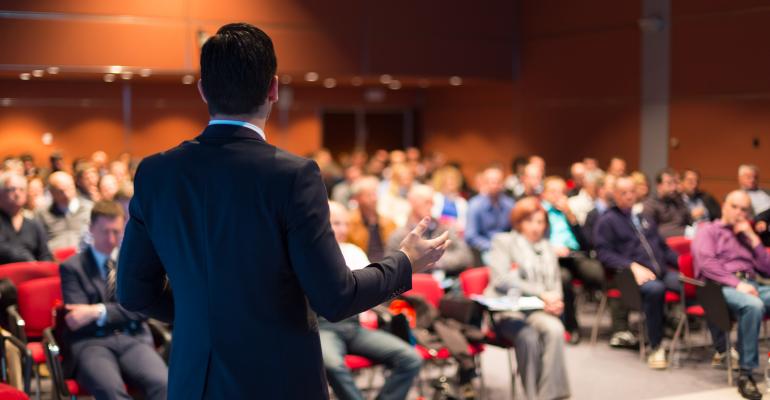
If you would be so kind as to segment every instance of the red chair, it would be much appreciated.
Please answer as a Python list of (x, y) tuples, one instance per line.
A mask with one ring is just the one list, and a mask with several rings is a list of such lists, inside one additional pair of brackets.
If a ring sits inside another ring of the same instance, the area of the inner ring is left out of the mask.
[[(702, 306), (698, 304), (693, 304), (696, 298), (696, 284), (700, 285), (701, 283), (695, 280), (692, 254), (684, 254), (679, 257), (680, 280), (682, 283), (681, 296), (681, 300), (684, 313), (680, 319), (670, 345), (669, 354), (673, 354), (676, 348), (677, 343), (684, 329), (684, 336), (683, 340), (689, 352), (689, 329), (688, 316), (702, 318), (706, 315)], [(687, 306), (688, 303), (692, 305)]]
[(691, 239), (683, 236), (674, 236), (666, 239), (666, 242), (669, 247), (679, 255), (690, 254), (691, 252)]
[(0, 383), (0, 399), (7, 400), (29, 400), (29, 397), (23, 392), (17, 389), (12, 386), (2, 383)]
[(56, 249), (52, 251), (54, 258), (60, 262), (64, 261), (70, 257), (76, 254), (78, 249), (75, 245), (70, 247), (65, 247)]
[(419, 273), (417, 274), (413, 274), (412, 279), (412, 289), (404, 293), (405, 296), (416, 296), (423, 297), (424, 299), (438, 309), (440, 301), (444, 294), (444, 292), (431, 274), (423, 274)]
[(17, 286), (23, 282), (34, 279), (58, 276), (59, 272), (59, 266), (57, 262), (39, 261), (35, 261), (31, 262), (19, 262), (0, 265), (0, 279), (8, 278)]
[[(460, 283), (463, 293), (466, 297), (470, 297), (474, 295), (482, 295), (489, 283), (490, 277), (490, 272), (489, 267), (478, 267), (465, 270), (459, 276)], [(494, 327), (494, 320), (491, 314), (488, 317), (488, 325), (485, 331), (486, 338), (485, 343), (505, 350), (508, 358), (509, 375), (511, 378), (511, 398), (515, 398), (516, 372), (513, 367), (513, 357), (512, 350), (514, 350), (513, 344), (504, 339), (497, 336)], [(493, 326), (490, 330), (489, 325)]]
[(39, 398), (40, 382), (39, 365), (45, 362), (46, 358), (41, 340), (44, 329), (53, 325), (53, 309), (62, 302), (61, 285), (59, 275), (37, 279), (28, 280), (17, 285), (18, 301), (18, 312), (11, 313), (12, 319), (16, 320), (14, 326), (24, 327), (19, 332), (19, 339), (26, 344), (32, 355), (37, 386), (36, 390), (37, 398)]
[[(417, 296), (421, 297), (438, 309), (442, 298), (444, 295), (444, 291), (436, 280), (429, 274), (418, 274), (412, 275), (412, 289), (402, 295), (407, 296)], [(443, 362), (449, 360), (452, 356), (448, 349), (444, 348), (436, 350), (427, 348), (419, 344), (414, 347), (425, 361)], [(468, 349), (468, 353), (475, 359), (477, 367), (480, 365), (479, 356), (484, 349), (482, 344), (469, 344)], [(484, 389), (483, 380), (482, 378), (482, 398)]]

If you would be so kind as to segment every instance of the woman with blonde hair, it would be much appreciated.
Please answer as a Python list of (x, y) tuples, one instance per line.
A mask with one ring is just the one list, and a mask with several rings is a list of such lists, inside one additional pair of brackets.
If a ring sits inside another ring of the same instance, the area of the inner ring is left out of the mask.
[(435, 191), (434, 198), (434, 206), (432, 210), (432, 216), (447, 226), (453, 226), (458, 233), (463, 232), (465, 228), (468, 204), (466, 200), (459, 194), (462, 187), (463, 179), (461, 172), (456, 168), (452, 166), (445, 166), (435, 171), (433, 175), (432, 184)]

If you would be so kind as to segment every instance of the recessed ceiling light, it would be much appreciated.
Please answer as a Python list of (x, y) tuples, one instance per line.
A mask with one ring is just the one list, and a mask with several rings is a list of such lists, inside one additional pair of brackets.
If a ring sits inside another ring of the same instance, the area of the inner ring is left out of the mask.
[(37, 69), (32, 71), (32, 76), (36, 77), (38, 78), (43, 76), (44, 74), (44, 70), (40, 69)]
[(461, 77), (457, 76), (453, 76), (449, 78), (449, 84), (453, 86), (459, 86), (463, 84), (463, 81)]
[(305, 80), (309, 82), (316, 82), (319, 78), (319, 74), (315, 72), (309, 72), (305, 74)]
[(29, 73), (21, 73), (19, 76), (21, 80), (25, 80), (26, 81), (31, 79), (31, 74)]
[(53, 134), (50, 132), (44, 132), (41, 137), (41, 140), (44, 145), (51, 145), (53, 141)]
[(323, 86), (326, 88), (334, 88), (337, 84), (337, 83), (336, 79), (332, 78), (325, 78), (323, 82)]
[(388, 85), (388, 87), (392, 90), (399, 90), (402, 86), (401, 82), (398, 80), (392, 80)]
[(195, 79), (193, 75), (189, 74), (182, 76), (182, 83), (186, 85), (188, 85), (193, 83)]
[(113, 82), (115, 79), (115, 75), (110, 73), (106, 74), (103, 77), (104, 82)]
[(59, 73), (60, 69), (60, 68), (55, 66), (51, 66), (46, 69), (46, 70), (48, 74), (55, 75)]
[(130, 71), (126, 71), (122, 73), (121, 74), (121, 78), (124, 80), (128, 80), (132, 79), (133, 74), (134, 73)]
[(390, 75), (388, 74), (384, 74), (380, 76), (380, 82), (385, 85), (386, 85), (390, 84), (393, 79), (394, 78)]
[(149, 68), (142, 68), (139, 73), (141, 77), (147, 77), (151, 76), (152, 72), (153, 71)]
[(123, 68), (124, 67), (120, 66), (114, 65), (115, 66), (110, 66), (107, 68), (107, 72), (114, 74), (118, 74), (122, 72)]

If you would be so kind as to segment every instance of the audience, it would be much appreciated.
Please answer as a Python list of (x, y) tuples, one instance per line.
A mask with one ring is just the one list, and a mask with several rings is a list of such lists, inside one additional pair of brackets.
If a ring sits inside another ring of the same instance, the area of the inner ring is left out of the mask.
[(678, 255), (667, 246), (654, 221), (648, 219), (645, 215), (631, 212), (636, 200), (634, 181), (627, 177), (616, 178), (613, 194), (614, 206), (599, 217), (594, 234), (597, 253), (599, 259), (605, 267), (619, 271), (630, 270), (640, 288), (647, 331), (651, 352), (647, 358), (648, 367), (655, 369), (664, 369), (668, 366), (665, 350), (661, 345), (664, 327), (664, 305), (665, 291), (679, 291), (678, 273), (673, 269), (678, 267)]
[(377, 190), (380, 182), (374, 176), (365, 176), (356, 181), (352, 187), (352, 196), (357, 205), (357, 210), (353, 210), (350, 217), (350, 224), (349, 241), (365, 251), (370, 260), (378, 261), (384, 258), (385, 246), (390, 236), (396, 229), (395, 223), (388, 218), (378, 214), (377, 209)]
[(643, 173), (639, 171), (635, 171), (630, 174), (630, 176), (633, 180), (635, 184), (635, 191), (637, 200), (634, 206), (634, 212), (641, 213), (643, 209), (643, 204), (648, 198), (650, 194), (650, 185), (648, 177)]
[(564, 357), (564, 328), (559, 319), (564, 307), (561, 281), (557, 257), (545, 236), (548, 223), (545, 211), (536, 198), (529, 197), (519, 201), (510, 214), (512, 231), (494, 234), (489, 254), (490, 278), (485, 294), (490, 297), (507, 296), (513, 290), (522, 295), (539, 297), (545, 303), (543, 311), (497, 314), (497, 334), (514, 344), (519, 372), (527, 399), (562, 399), (571, 396)]
[(467, 221), (468, 203), (461, 195), (460, 190), (462, 189), (463, 181), (461, 172), (456, 168), (452, 166), (444, 166), (434, 172), (432, 180), (433, 188), (435, 189), (434, 206), (431, 214), (443, 224), (454, 227), (458, 234), (463, 235)]
[(581, 178), (580, 189), (576, 191), (574, 188), (568, 192), (568, 204), (570, 209), (575, 216), (580, 226), (584, 225), (588, 214), (594, 209), (597, 196), (598, 187), (597, 182), (602, 178), (603, 174), (599, 170), (584, 174)]
[(55, 250), (60, 248), (76, 246), (80, 243), (82, 237), (88, 228), (90, 211), (90, 206), (78, 200), (73, 178), (64, 171), (56, 171), (49, 176), (49, 188), (52, 199), (51, 206), (37, 211), (37, 219), (41, 222), (47, 233), (49, 248)]
[(90, 163), (84, 162), (79, 164), (77, 168), (75, 168), (75, 180), (78, 193), (78, 198), (85, 203), (91, 203), (100, 200), (99, 185), (100, 176), (96, 168), (94, 168)]
[(504, 184), (506, 193), (513, 198), (518, 198), (522, 196), (524, 191), (524, 187), (522, 181), (525, 167), (529, 164), (527, 157), (522, 156), (518, 156), (511, 162), (511, 169), (512, 173), (506, 177)]
[(543, 168), (538, 164), (529, 163), (525, 166), (523, 174), (521, 178), (521, 189), (518, 195), (513, 198), (518, 199), (533, 196), (538, 196), (542, 191), (542, 184), (544, 173)]
[(754, 165), (742, 164), (738, 170), (738, 178), (739, 188), (745, 191), (750, 196), (752, 204), (753, 216), (758, 215), (767, 210), (770, 209), (770, 190), (759, 188), (759, 169)]
[[(759, 367), (759, 358), (758, 345), (760, 329), (763, 319), (770, 307), (770, 286), (757, 281), (758, 274), (770, 275), (770, 256), (750, 224), (749, 217), (751, 213), (752, 201), (746, 192), (738, 190), (728, 194), (723, 205), (721, 219), (701, 225), (697, 232), (692, 244), (694, 264), (698, 277), (712, 280), (722, 285), (722, 292), (730, 310), (738, 322), (738, 346), (740, 373), (738, 380), (738, 390), (743, 397), (749, 399), (761, 399), (762, 395), (752, 377), (753, 371)], [(723, 338), (716, 343), (718, 352), (726, 352), (726, 345)]]
[(362, 168), (356, 165), (352, 165), (345, 168), (344, 175), (345, 179), (334, 186), (332, 192), (331, 199), (347, 206), (352, 196), (352, 186), (355, 181), (362, 177)]
[[(397, 226), (401, 227), (406, 224), (409, 213), (409, 205), (406, 199), (406, 195), (410, 189), (414, 182), (414, 175), (411, 169), (404, 162), (400, 162), (391, 166), (390, 173), (390, 180), (381, 182), (377, 207), (378, 214), (386, 217), (395, 222)], [(401, 160), (404, 156), (399, 156), (391, 158)]]
[(617, 177), (625, 176), (626, 172), (626, 162), (624, 159), (617, 157), (613, 157), (610, 161), (607, 170), (607, 174)]
[(441, 271), (448, 276), (456, 277), (473, 263), (473, 255), (467, 244), (458, 238), (451, 225), (447, 225), (432, 217), (431, 213), (434, 206), (434, 190), (429, 186), (417, 184), (410, 189), (408, 196), (411, 212), (407, 224), (394, 232), (388, 240), (388, 251), (398, 251), (401, 242), (412, 229), (424, 218), (431, 217), (431, 221), (425, 233), (426, 238), (436, 238), (448, 230), (450, 243), (444, 254), (435, 265), (435, 269)]
[[(492, 270), (486, 294), (495, 297), (519, 294), (538, 297), (546, 303), (543, 311), (497, 314), (499, 335), (514, 343), (527, 398), (568, 398), (570, 391), (564, 363), (564, 336), (577, 343), (580, 338), (575, 309), (573, 278), (579, 278), (587, 289), (616, 288), (615, 276), (629, 270), (640, 287), (650, 351), (646, 364), (658, 370), (669, 365), (662, 345), (665, 290), (678, 290), (676, 255), (666, 246), (664, 238), (691, 234), (696, 223), (700, 223), (692, 245), (697, 275), (720, 283), (739, 327), (740, 393), (747, 398), (756, 398), (757, 389), (750, 373), (757, 368), (758, 327), (770, 295), (756, 274), (770, 274), (770, 258), (762, 247), (770, 245), (770, 193), (758, 187), (758, 168), (741, 164), (738, 175), (741, 191), (731, 192), (722, 206), (700, 187), (700, 173), (688, 168), (681, 173), (667, 168), (656, 176), (657, 192), (650, 198), (647, 177), (638, 171), (627, 177), (625, 160), (613, 157), (605, 174), (593, 157), (571, 164), (569, 185), (560, 177), (544, 178), (546, 164), (542, 156), (517, 157), (507, 178), (497, 164), (485, 169), (466, 185), (458, 164), (439, 153), (422, 156), (418, 148), (376, 152), (370, 157), (361, 150), (339, 159), (339, 165), (326, 148), (314, 153), (330, 192), (330, 220), (347, 263), (351, 270), (383, 258), (386, 251), (396, 249), (406, 233), (424, 216), (432, 219), (426, 235), (433, 238), (449, 230), (452, 244), (433, 270), (438, 276), (455, 277), (469, 266), (488, 265)], [(51, 169), (36, 166), (31, 156), (5, 158), (0, 175), (0, 263), (52, 259), (50, 249), (77, 246), (85, 250), (62, 266), (62, 284), (68, 309), (67, 323), (72, 330), (76, 378), (99, 399), (123, 395), (124, 380), (147, 391), (147, 399), (165, 394), (165, 365), (157, 364), (142, 316), (117, 307), (106, 275), (112, 267), (111, 255), (124, 226), (127, 207), (133, 193), (133, 163), (128, 153), (111, 161), (104, 151), (72, 162), (73, 180), (60, 153), (51, 154)], [(363, 329), (355, 318), (337, 323), (320, 321), (321, 343), (330, 383), (338, 398), (362, 398), (343, 360), (346, 354), (360, 354), (391, 369), (379, 398), (405, 398), (422, 362), (411, 346), (386, 332)], [(612, 321), (611, 347), (629, 347), (639, 343), (628, 324), (628, 312), (617, 299), (609, 299)], [(140, 350), (133, 364), (116, 366), (103, 353)], [(722, 364), (728, 350), (724, 336), (712, 331), (716, 350), (711, 363)]]
[(577, 343), (580, 339), (580, 335), (575, 306), (575, 295), (572, 284), (573, 278), (578, 278), (588, 287), (594, 289), (601, 289), (604, 281), (604, 274), (601, 264), (587, 255), (588, 247), (576, 218), (569, 208), (566, 193), (566, 183), (562, 178), (556, 177), (545, 178), (543, 192), (541, 196), (543, 208), (547, 211), (549, 240), (558, 258), (561, 269), (561, 276), (563, 287), (565, 308), (563, 317), (566, 329), (570, 334), (570, 343)]
[(465, 234), (465, 240), (478, 255), (483, 263), (485, 259), (485, 255), (490, 249), (492, 236), (496, 233), (510, 230), (510, 223), (508, 217), (515, 201), (503, 193), (503, 173), (498, 167), (490, 167), (482, 171), (480, 193), (469, 200), (468, 217)]
[(692, 221), (696, 224), (700, 222), (717, 220), (721, 218), (721, 212), (719, 204), (715, 198), (708, 193), (700, 189), (700, 173), (692, 169), (684, 169), (680, 186), (680, 190), (682, 197), (690, 212)]
[(672, 169), (664, 169), (656, 175), (657, 191), (656, 196), (648, 198), (643, 204), (643, 215), (658, 226), (661, 235), (665, 238), (677, 236), (692, 236), (688, 229), (692, 222), (691, 214), (681, 195), (678, 191), (679, 183), (679, 176), (677, 172)]
[[(352, 375), (344, 360), (345, 354), (356, 354), (367, 358), (376, 363), (385, 365), (391, 370), (380, 391), (379, 399), (405, 399), (414, 379), (420, 371), (422, 360), (416, 351), (407, 343), (395, 336), (382, 330), (375, 330), (363, 328), (358, 321), (360, 316), (356, 315), (334, 324), (319, 316), (319, 333), (324, 364), (331, 385), (336, 396), (342, 400), (353, 399), (364, 399), (363, 395), (356, 386)], [(349, 226), (348, 212), (342, 204), (330, 201), (330, 222), (346, 263), (351, 270), (361, 269), (369, 265), (369, 261), (362, 249), (347, 241)]]
[(90, 232), (94, 243), (60, 265), (62, 292), (66, 310), (65, 321), (71, 332), (65, 336), (71, 348), (73, 373), (78, 383), (97, 399), (130, 399), (126, 387), (126, 382), (143, 391), (148, 400), (166, 400), (168, 370), (166, 365), (153, 346), (153, 339), (143, 315), (128, 311), (118, 304), (115, 297), (115, 268), (114, 251), (120, 243), (125, 225), (123, 208), (115, 202), (97, 202), (90, 213)]
[(23, 208), (27, 201), (27, 181), (25, 177), (14, 172), (0, 172), (0, 264), (27, 261), (48, 261), (53, 259), (47, 244), (47, 238), (43, 227), (35, 220), (25, 217)]
[(587, 172), (585, 166), (582, 162), (576, 162), (571, 165), (570, 170), (570, 180), (568, 181), (568, 185), (569, 189), (568, 196), (571, 197), (577, 196), (583, 188), (584, 180), (586, 173)]

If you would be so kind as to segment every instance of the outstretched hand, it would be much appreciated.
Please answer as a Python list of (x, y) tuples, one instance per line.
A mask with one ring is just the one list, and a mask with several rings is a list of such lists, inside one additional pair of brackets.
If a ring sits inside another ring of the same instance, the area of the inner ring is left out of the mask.
[(448, 231), (433, 239), (422, 239), (431, 219), (426, 217), (404, 238), (400, 245), (400, 250), (406, 254), (412, 265), (413, 273), (418, 273), (426, 270), (434, 266), (436, 262), (440, 259), (450, 242), (448, 239)]

